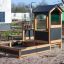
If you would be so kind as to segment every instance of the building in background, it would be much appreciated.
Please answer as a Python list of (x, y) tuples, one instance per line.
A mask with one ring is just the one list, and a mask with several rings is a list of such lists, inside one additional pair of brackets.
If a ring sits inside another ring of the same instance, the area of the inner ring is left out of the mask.
[(11, 23), (11, 0), (0, 0), (0, 23)]
[(12, 13), (12, 21), (30, 21), (30, 13)]

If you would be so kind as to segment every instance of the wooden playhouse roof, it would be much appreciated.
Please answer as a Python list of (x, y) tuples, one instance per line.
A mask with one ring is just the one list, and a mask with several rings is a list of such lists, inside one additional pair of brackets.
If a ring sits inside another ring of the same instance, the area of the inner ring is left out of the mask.
[(47, 15), (50, 11), (51, 9), (59, 7), (57, 8), (60, 8), (62, 10), (60, 6), (56, 5), (43, 5), (45, 6), (41, 5), (39, 6), (37, 6), (34, 10), (33, 8), (33, 13), (41, 13)]

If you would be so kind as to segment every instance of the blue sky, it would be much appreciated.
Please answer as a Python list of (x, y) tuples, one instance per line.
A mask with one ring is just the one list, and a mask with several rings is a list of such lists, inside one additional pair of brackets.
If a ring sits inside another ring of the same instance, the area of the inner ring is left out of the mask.
[(12, 0), (12, 3), (16, 3), (16, 4), (20, 2), (22, 2), (26, 4), (30, 4), (32, 2), (40, 3), (42, 0)]
[[(17, 3), (22, 2), (26, 4), (30, 4), (32, 2), (37, 2), (34, 4), (37, 4), (41, 2), (42, 0), (12, 0), (12, 3), (19, 4)], [(61, 0), (44, 0), (45, 1), (49, 4), (55, 4), (61, 2)]]

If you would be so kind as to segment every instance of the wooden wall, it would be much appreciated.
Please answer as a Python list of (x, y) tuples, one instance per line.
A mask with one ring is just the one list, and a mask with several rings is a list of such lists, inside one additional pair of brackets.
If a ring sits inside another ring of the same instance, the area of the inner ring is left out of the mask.
[(50, 40), (54, 40), (61, 39), (61, 28), (51, 28), (50, 31)]
[(39, 40), (48, 41), (49, 36), (48, 33), (49, 32), (41, 31), (35, 31), (35, 40)]

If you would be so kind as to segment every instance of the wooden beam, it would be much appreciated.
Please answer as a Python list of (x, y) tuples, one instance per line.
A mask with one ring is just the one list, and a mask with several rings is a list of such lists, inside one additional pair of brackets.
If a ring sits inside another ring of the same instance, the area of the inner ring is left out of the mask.
[(12, 47), (12, 42), (10, 42), (9, 46)]
[(61, 27), (61, 50), (62, 48), (62, 13), (60, 13), (60, 17)]
[(34, 29), (37, 30), (37, 19), (35, 14), (34, 19)]
[[(54, 8), (50, 10), (50, 13), (54, 11), (56, 8)], [(57, 8), (61, 13), (62, 11), (58, 6)]]
[(49, 13), (50, 13), (56, 9), (54, 8), (52, 9), (51, 9)]
[(33, 40), (34, 40), (34, 36), (31, 36), (30, 39)]
[(22, 24), (22, 40), (25, 41), (25, 33), (24, 24)]
[(59, 46), (59, 48), (63, 49), (62, 48), (62, 39), (58, 39), (60, 40), (52, 40), (51, 43), (51, 47), (53, 45), (54, 47), (55, 44)]
[(58, 40), (53, 40), (52, 39), (51, 44), (58, 42), (61, 42), (63, 40), (60, 39)]
[(33, 24), (34, 28), (34, 40), (35, 38), (35, 31), (37, 28), (37, 21), (36, 16), (38, 15), (34, 14), (34, 26)]
[(51, 28), (61, 28), (63, 26), (59, 25), (51, 25)]
[(49, 45), (50, 43), (50, 32), (51, 20), (51, 13), (49, 13), (48, 18), (49, 16), (48, 23), (49, 23), (48, 25), (49, 27), (48, 26), (49, 32)]
[[(49, 45), (51, 43), (50, 38), (50, 32), (51, 20), (51, 13), (49, 13), (48, 16), (48, 27), (49, 31), (48, 29), (49, 33)], [(51, 44), (50, 46), (50, 51), (51, 49)]]
[(58, 6), (57, 8), (61, 13), (62, 11)]
[(20, 50), (23, 51), (31, 50), (35, 49), (42, 48), (50, 46), (49, 44), (45, 44), (43, 45), (31, 46)]
[(25, 41), (25, 30), (23, 30), (22, 35), (23, 41)]
[(29, 36), (24, 38), (27, 40), (29, 40)]
[(48, 28), (48, 16), (46, 16), (46, 28), (48, 31), (49, 26)]

